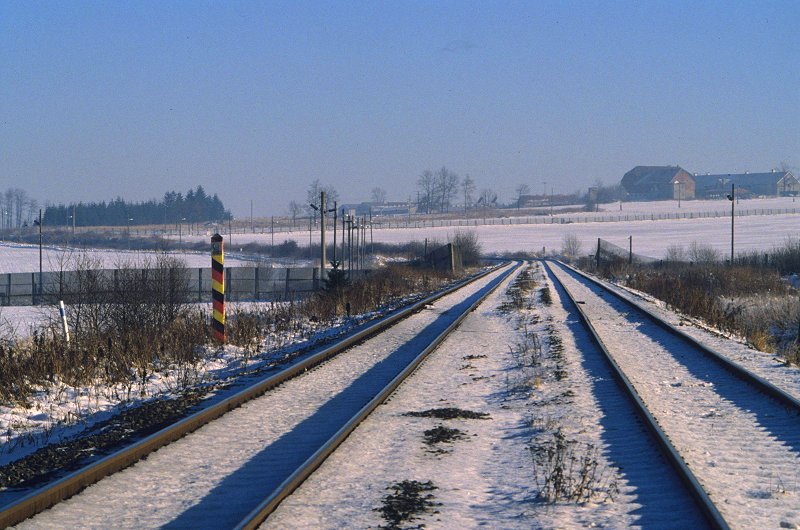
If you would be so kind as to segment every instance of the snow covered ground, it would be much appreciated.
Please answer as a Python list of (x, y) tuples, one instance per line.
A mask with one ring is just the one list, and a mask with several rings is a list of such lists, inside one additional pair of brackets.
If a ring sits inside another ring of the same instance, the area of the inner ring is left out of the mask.
[[(47, 271), (70, 270), (74, 270), (75, 259), (79, 258), (97, 262), (99, 268), (105, 268), (110, 269), (124, 267), (136, 268), (137, 264), (153, 260), (159, 253), (151, 251), (136, 251), (93, 249), (74, 249), (62, 247), (44, 247), (42, 254), (42, 270)], [(7, 243), (0, 243), (0, 274), (20, 272), (39, 272), (39, 251), (38, 246)], [(170, 252), (170, 255), (184, 260), (187, 267), (210, 267), (210, 253), (192, 252)], [(226, 265), (233, 266), (248, 265), (252, 266), (252, 262), (226, 256)]]
[[(658, 451), (630, 434), (629, 425), (638, 423), (615, 399), (610, 376), (587, 353), (592, 345), (538, 265), (533, 265), (535, 288), (522, 312), (500, 312), (510, 280), (465, 320), (462, 325), (383, 406), (379, 407), (293, 496), (286, 500), (264, 525), (268, 528), (314, 528), (375, 527), (385, 524), (379, 510), (391, 486), (403, 480), (431, 481), (434, 506), (410, 523), (433, 528), (495, 527), (510, 528), (646, 527), (651, 528), (702, 528), (703, 522), (687, 501), (665, 494), (682, 488), (657, 465)], [(235, 412), (229, 422), (210, 427), (208, 441), (180, 456), (154, 454), (138, 466), (151, 470), (133, 481), (124, 473), (110, 479), (111, 490), (85, 490), (94, 501), (91, 511), (66, 503), (22, 527), (61, 527), (73, 517), (86, 527), (161, 525), (174, 516), (183, 521), (211, 520), (196, 505), (199, 498), (220, 496), (214, 477), (231, 466), (251, 467), (277, 431), (291, 424), (292, 411), (308, 402), (314, 393), (335, 394), (338, 376), (325, 375), (318, 368), (309, 372), (307, 390), (283, 386), (269, 396), (264, 410), (248, 405)], [(545, 446), (557, 436), (563, 436), (596, 462), (598, 475), (589, 497), (579, 502), (544, 502), (536, 498), (543, 478), (532, 462), (532, 448)], [(800, 371), (778, 366), (774, 359), (704, 331), (692, 331), (716, 342), (716, 348), (759, 365), (762, 374), (794, 392), (800, 392)], [(405, 414), (447, 407), (488, 414), (488, 418), (441, 420)], [(359, 368), (340, 360), (342, 373), (352, 374), (392, 348), (387, 342), (378, 349), (367, 346), (352, 352)], [(534, 367), (521, 364), (518, 345), (534, 335), (542, 348), (540, 363)], [(792, 503), (797, 493), (785, 479), (765, 470), (765, 490), (774, 495), (770, 475)], [(439, 427), (457, 430), (457, 436), (449, 442), (424, 443), (425, 432)], [(145, 512), (129, 519), (115, 519), (119, 507), (145, 503)], [(188, 464), (199, 456), (201, 467), (186, 480), (177, 480), (169, 470), (195, 468)], [(165, 508), (161, 493), (182, 498), (183, 515)], [(542, 304), (539, 289), (546, 284), (554, 297), (552, 306)], [(747, 510), (733, 511), (738, 527), (746, 527)], [(781, 521), (794, 524), (791, 511), (783, 511)], [(234, 423), (251, 430), (245, 435), (233, 430)], [(243, 484), (255, 484), (256, 477), (242, 475)], [(681, 318), (661, 308), (674, 322)], [(761, 491), (749, 490), (750, 499)]]
[(310, 370), (174, 443), (153, 453), (145, 460), (86, 489), (81, 494), (22, 524), (21, 528), (136, 528), (166, 525), (190, 528), (229, 528), (239, 520), (284, 478), (276, 469), (287, 473), (308, 456), (299, 451), (314, 451), (319, 438), (325, 440), (341, 427), (342, 418), (349, 418), (371, 398), (374, 386), (382, 387), (464, 309), (450, 311), (456, 305), (468, 303), (500, 273), (495, 273), (441, 299), (428, 308), (401, 321), (375, 339), (366, 341), (338, 355), (320, 367)]
[(764, 528), (790, 527), (800, 521), (800, 507), (798, 486), (800, 457), (797, 453), (800, 437), (796, 413), (785, 413), (770, 398), (746, 385), (723, 368), (698, 355), (676, 338), (657, 326), (630, 312), (629, 308), (615, 299), (602, 296), (555, 265), (552, 270), (578, 300), (582, 300), (584, 310), (621, 368), (727, 521), (735, 528), (753, 527)]
[[(693, 213), (715, 213), (722, 216), (728, 216), (730, 212), (730, 202), (726, 199), (719, 200), (699, 199), (697, 200), (681, 200), (679, 208), (677, 200), (623, 202), (621, 210), (618, 202), (599, 205), (599, 212), (580, 213), (581, 218), (585, 215), (601, 218), (623, 215), (648, 215), (652, 214), (659, 215), (669, 214), (674, 215)], [(772, 198), (763, 198), (741, 199), (737, 200), (735, 207), (737, 211), (742, 211), (794, 209), (800, 210), (800, 199), (789, 197), (774, 197)], [(563, 217), (577, 215), (565, 213), (557, 215)]]
[[(459, 231), (470, 230), (476, 232), (484, 252), (489, 254), (520, 251), (535, 252), (545, 249), (549, 252), (561, 250), (565, 234), (573, 235), (580, 239), (584, 254), (590, 254), (600, 237), (627, 249), (629, 236), (633, 237), (633, 252), (660, 259), (664, 257), (669, 246), (677, 245), (686, 248), (694, 241), (711, 246), (727, 256), (730, 251), (730, 203), (726, 201), (684, 201), (679, 210), (675, 201), (623, 203), (623, 212), (613, 211), (578, 215), (581, 222), (560, 223), (560, 219), (569, 215), (554, 216), (552, 224), (509, 224), (509, 219), (494, 219), (495, 225), (475, 224), (463, 227), (376, 228), (366, 234), (376, 242), (401, 243), (413, 240), (421, 241), (425, 239), (447, 242)], [(735, 220), (735, 251), (767, 250), (784, 243), (786, 239), (800, 235), (800, 202), (793, 203), (791, 198), (741, 200), (736, 208), (755, 213), (775, 209), (795, 208), (795, 214), (737, 216)], [(718, 212), (722, 217), (656, 220), (645, 218), (651, 214), (683, 214)], [(268, 245), (271, 240), (270, 234), (235, 234), (238, 243), (252, 241)], [(308, 243), (308, 231), (276, 235), (276, 240), (293, 240), (302, 245)], [(641, 220), (621, 220), (613, 222), (592, 222), (593, 219), (609, 218), (613, 213), (615, 220), (619, 215), (636, 216)]]
[[(510, 219), (493, 219), (494, 225), (473, 224), (463, 227), (376, 228), (366, 235), (376, 242), (403, 243), (413, 240), (421, 241), (425, 239), (448, 242), (458, 230), (475, 231), (485, 253), (553, 251), (560, 251), (565, 234), (574, 235), (579, 239), (586, 254), (592, 253), (598, 237), (627, 248), (629, 235), (633, 237), (633, 252), (657, 258), (663, 258), (668, 247), (676, 244), (686, 248), (694, 241), (709, 245), (727, 256), (730, 248), (730, 234), (729, 201), (682, 201), (680, 209), (675, 201), (641, 202), (623, 203), (622, 213), (618, 209), (618, 203), (603, 206), (606, 211), (575, 214), (558, 214), (552, 217), (553, 224), (508, 224)], [(738, 212), (756, 213), (782, 209), (795, 209), (795, 214), (737, 216), (735, 223), (735, 251), (766, 250), (800, 234), (800, 203), (786, 197), (780, 198), (740, 200), (736, 206)], [(0, 243), (0, 273), (38, 271), (38, 246)], [(154, 252), (89, 249), (85, 251), (90, 258), (98, 260), (103, 268), (112, 268), (125, 261), (134, 263), (153, 257)], [(43, 270), (59, 270), (62, 262), (83, 251), (57, 247), (44, 249)], [(717, 213), (722, 217), (660, 220), (620, 220), (612, 222), (593, 222), (594, 219), (618, 219), (620, 215), (641, 218), (651, 215), (699, 214)], [(201, 252), (174, 252), (191, 267), (209, 267), (209, 255)], [(271, 234), (234, 234), (237, 245), (252, 242), (268, 245), (273, 241)], [(293, 240), (302, 245), (308, 245), (308, 230), (276, 234), (275, 241)], [(237, 257), (235, 248), (228, 248), (226, 266), (253, 265), (245, 256)], [(186, 241), (207, 242), (207, 236), (183, 236)], [(563, 220), (575, 218), (581, 221), (560, 224)], [(501, 214), (513, 216), (513, 209)], [(314, 232), (314, 242), (320, 236)]]
[[(190, 385), (204, 386), (243, 379), (240, 384), (246, 384), (247, 378), (241, 378), (242, 373), (281, 363), (295, 352), (344, 333), (351, 332), (354, 328), (392, 311), (392, 306), (381, 311), (339, 319), (332, 327), (322, 328), (319, 324), (305, 322), (301, 328), (282, 335), (267, 334), (261, 355), (247, 355), (242, 348), (228, 345), (221, 350), (208, 347), (197, 365), (152, 373), (145, 382), (107, 386), (100, 383), (81, 387), (71, 387), (60, 381), (41, 389), (28, 407), (0, 403), (0, 465), (22, 458), (48, 443), (56, 443), (87, 431), (96, 425), (127, 409), (135, 407), (146, 401), (175, 397), (181, 390), (186, 380)], [(5, 307), (0, 312), (0, 330), (4, 338), (27, 335), (26, 323), (36, 325), (58, 313), (54, 308), (38, 307)], [(258, 306), (262, 309), (267, 308), (271, 303), (236, 303), (228, 305), (232, 314), (237, 308)], [(3, 319), (3, 312), (15, 315), (15, 319)]]
[[(616, 402), (613, 417), (607, 417), (610, 397), (602, 396), (603, 387), (613, 383), (606, 372), (604, 382), (596, 366), (585, 366), (575, 342), (586, 343), (585, 335), (573, 336), (566, 321), (567, 313), (557, 303), (549, 309), (539, 304), (524, 313), (525, 329), (520, 327), (519, 313), (504, 314), (497, 310), (508, 299), (504, 288), (489, 297), (386, 403), (374, 412), (295, 494), (288, 498), (267, 520), (263, 528), (376, 528), (385, 523), (377, 511), (390, 486), (403, 480), (430, 481), (436, 489), (430, 492), (435, 507), (410, 524), (422, 524), (427, 528), (619, 528), (643, 525), (652, 528), (703, 528), (704, 522), (679, 483), (655, 463), (661, 457), (657, 450), (637, 436), (630, 436), (629, 424), (638, 425), (630, 407)], [(536, 497), (544, 479), (534, 466), (532, 452), (555, 430), (598, 460), (597, 480), (591, 483), (592, 494), (578, 502), (543, 502)], [(524, 369), (512, 351), (523, 338), (523, 329), (542, 338), (544, 348), (540, 365)], [(407, 416), (408, 413), (451, 407), (489, 415), (486, 419), (441, 419)], [(449, 443), (424, 444), (424, 431), (439, 426), (461, 431), (461, 437)], [(564, 358), (548, 336), (551, 331), (564, 340)], [(533, 278), (541, 285), (545, 280), (539, 269)], [(648, 436), (639, 425), (642, 437)]]

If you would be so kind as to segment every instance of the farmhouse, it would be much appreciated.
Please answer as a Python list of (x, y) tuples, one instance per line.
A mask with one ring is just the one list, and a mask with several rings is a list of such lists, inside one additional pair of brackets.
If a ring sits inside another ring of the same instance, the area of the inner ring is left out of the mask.
[(721, 198), (730, 193), (731, 185), (735, 185), (739, 197), (776, 196), (793, 196), (800, 195), (800, 182), (791, 172), (774, 170), (768, 173), (718, 174), (694, 175), (696, 186), (696, 194), (698, 198)]
[(625, 174), (622, 179), (621, 184), (631, 199), (640, 200), (688, 199), (695, 199), (695, 181), (690, 173), (678, 166), (637, 166)]
[(363, 202), (355, 204), (344, 204), (339, 206), (339, 211), (343, 213), (349, 213), (350, 215), (365, 216), (390, 216), (414, 214), (417, 210), (417, 206), (409, 202)]
[(549, 197), (545, 195), (520, 195), (518, 199), (517, 204), (519, 208), (525, 208), (540, 207), (549, 205)]

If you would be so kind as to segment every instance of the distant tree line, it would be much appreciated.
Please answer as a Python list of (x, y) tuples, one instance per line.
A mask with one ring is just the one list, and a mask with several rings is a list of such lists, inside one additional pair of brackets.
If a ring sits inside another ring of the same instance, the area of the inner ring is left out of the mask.
[(189, 190), (185, 195), (179, 192), (169, 191), (159, 202), (154, 199), (142, 202), (127, 202), (119, 197), (109, 202), (95, 202), (47, 206), (44, 212), (44, 225), (49, 226), (69, 226), (73, 224), (73, 215), (75, 226), (122, 226), (130, 224), (142, 225), (149, 224), (172, 224), (180, 221), (191, 222), (221, 221), (231, 219), (231, 213), (224, 206), (217, 194), (208, 195), (201, 185), (193, 190)]

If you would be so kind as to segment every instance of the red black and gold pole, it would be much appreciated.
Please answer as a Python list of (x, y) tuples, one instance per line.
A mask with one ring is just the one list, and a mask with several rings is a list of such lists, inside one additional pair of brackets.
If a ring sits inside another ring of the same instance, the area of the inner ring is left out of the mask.
[(223, 237), (219, 234), (215, 234), (211, 237), (212, 253), (212, 288), (213, 314), (212, 327), (215, 339), (222, 343), (226, 341), (225, 326), (224, 259), (224, 246)]

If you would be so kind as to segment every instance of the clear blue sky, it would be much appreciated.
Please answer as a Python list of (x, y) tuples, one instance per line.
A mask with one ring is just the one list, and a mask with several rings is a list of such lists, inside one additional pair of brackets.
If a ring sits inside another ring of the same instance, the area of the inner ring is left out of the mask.
[(444, 165), (509, 199), (519, 183), (568, 193), (601, 180), (610, 185), (635, 165), (678, 164), (690, 171), (719, 173), (768, 170), (783, 163), (800, 167), (800, 2), (703, 2), (689, 1), (587, 2), (417, 2), (257, 2), (227, 1), (45, 2), (0, 0), (0, 188), (20, 186), (43, 202), (160, 198), (166, 190), (183, 191), (198, 184), (219, 195), (235, 215), (246, 216), (252, 198), (256, 215), (282, 214), (290, 200), (304, 201), (307, 185), (316, 178), (337, 188), (345, 201), (368, 200), (371, 187), (385, 187), (390, 199), (402, 200), (415, 192), (418, 173)]

